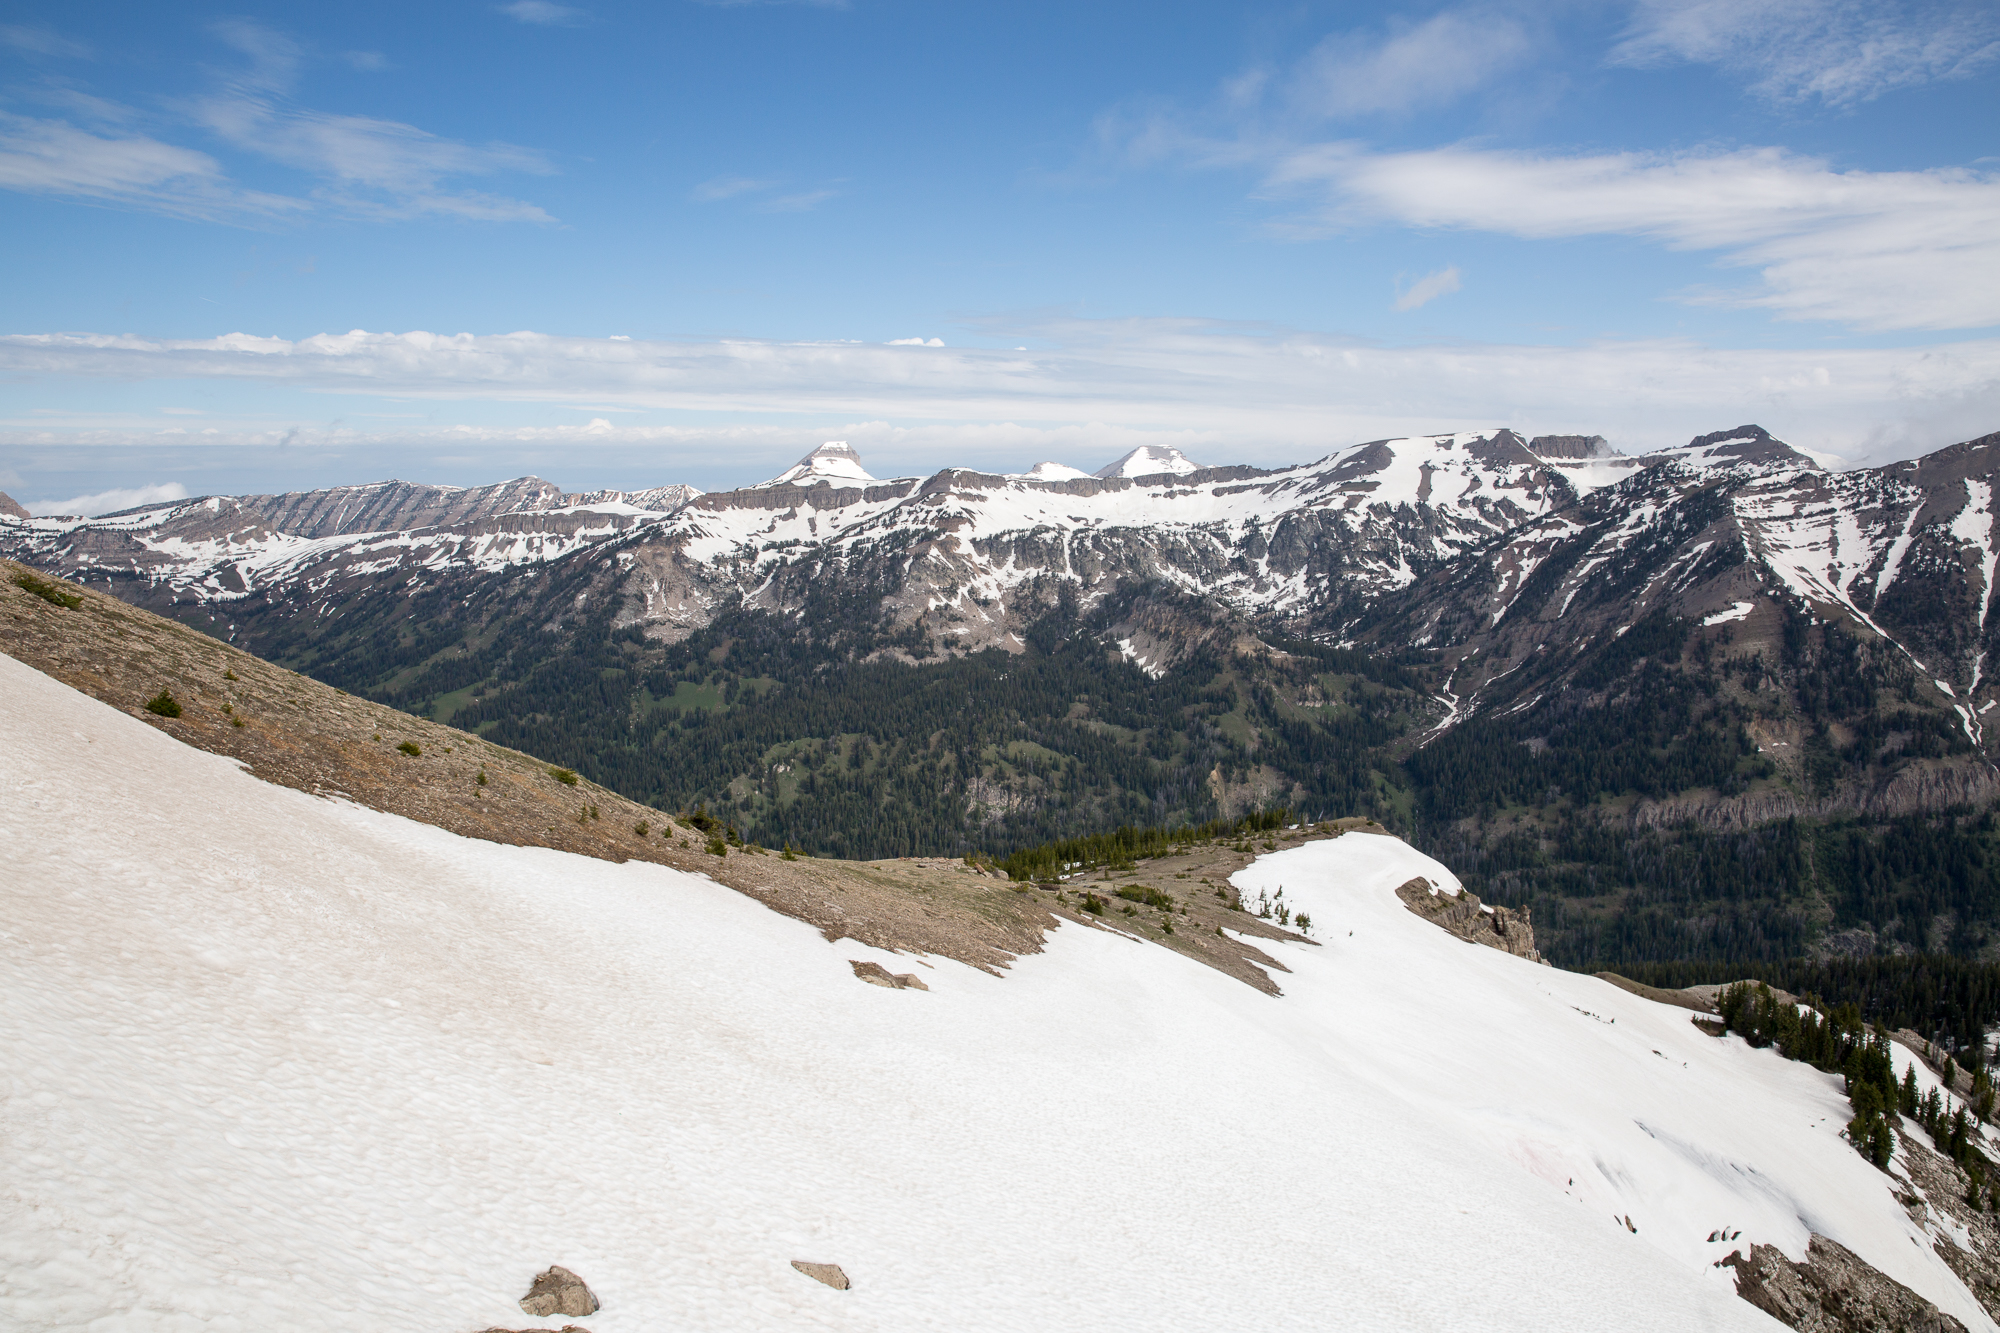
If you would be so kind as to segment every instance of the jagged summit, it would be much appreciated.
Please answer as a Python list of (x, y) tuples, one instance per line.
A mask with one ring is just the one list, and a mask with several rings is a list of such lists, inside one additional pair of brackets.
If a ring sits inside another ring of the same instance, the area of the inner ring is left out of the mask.
[(1189, 459), (1178, 449), (1167, 446), (1145, 445), (1137, 448), (1093, 474), (1099, 478), (1128, 478), (1163, 474), (1184, 475), (1201, 470), (1203, 466)]
[(769, 480), (744, 489), (757, 489), (788, 484), (809, 486), (824, 482), (871, 482), (877, 479), (865, 471), (857, 451), (844, 441), (829, 441), (818, 447), (790, 468)]
[(1090, 473), (1067, 465), (1052, 461), (1042, 461), (1025, 473), (1014, 475), (1023, 480), (1042, 481), (1055, 481), (1085, 479), (1091, 477)]

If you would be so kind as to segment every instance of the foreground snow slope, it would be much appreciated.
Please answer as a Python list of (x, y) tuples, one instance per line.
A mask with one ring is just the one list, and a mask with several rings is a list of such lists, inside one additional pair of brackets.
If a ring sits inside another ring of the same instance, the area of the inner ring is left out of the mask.
[[(1723, 1224), (1802, 1253), (1807, 1226), (1833, 1236), (1978, 1328), (1992, 1328), (1836, 1131), (1843, 1110), (1833, 1079), (1695, 1032), (1681, 1013), (1457, 941), (1402, 909), (1393, 885), (1440, 868), (1390, 839), (1354, 835), (1265, 859), (1240, 877), (1309, 904), (1327, 946), (1294, 946), (1281, 999), (1116, 934), (1067, 927), (1005, 978), (836, 944), (698, 876), (480, 842), (266, 784), (0, 656), (0, 751), (9, 756), (0, 811), (0, 1078), (0, 1323), (35, 1329), (465, 1329), (529, 1324), (514, 1305), (535, 1270), (559, 1262), (585, 1275), (603, 1300), (596, 1333), (662, 1329), (1750, 1329), (1776, 1326), (1735, 1296), (1701, 1235)], [(870, 957), (926, 977), (928, 994), (861, 985), (846, 960)], [(856, 1285), (837, 1293), (791, 1271), (792, 1258), (842, 1263)]]

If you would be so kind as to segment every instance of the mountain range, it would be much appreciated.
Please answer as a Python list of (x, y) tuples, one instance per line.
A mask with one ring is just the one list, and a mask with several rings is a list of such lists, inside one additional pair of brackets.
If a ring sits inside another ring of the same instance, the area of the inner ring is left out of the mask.
[(1834, 472), (1754, 425), (1633, 458), (1590, 436), (1525, 437), (1504, 429), (1364, 442), (1296, 467), (1203, 466), (1170, 449), (1144, 447), (1092, 475), (1051, 462), (1013, 476), (947, 468), (926, 477), (873, 478), (849, 446), (828, 443), (767, 483), (705, 495), (686, 487), (572, 495), (534, 477), (468, 491), (393, 482), (303, 494), (187, 500), (92, 519), (0, 516), (0, 553), (166, 614), (337, 685), (562, 761), (629, 796), (672, 810), (710, 804), (764, 839), (849, 856), (994, 850), (1131, 823), (1169, 823), (1266, 806), (1374, 815), (1448, 861), (1487, 899), (1533, 909), (1549, 954), (1570, 963), (1988, 947), (2000, 925), (1993, 805), (1991, 632), (1997, 435), (1885, 467)]

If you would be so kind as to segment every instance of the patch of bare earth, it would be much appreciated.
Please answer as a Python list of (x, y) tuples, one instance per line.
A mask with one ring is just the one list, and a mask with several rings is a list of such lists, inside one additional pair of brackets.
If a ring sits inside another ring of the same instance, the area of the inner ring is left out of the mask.
[[(954, 857), (848, 862), (734, 847), (712, 856), (707, 832), (574, 775), (571, 783), (545, 761), (314, 681), (172, 621), (74, 584), (46, 579), (79, 605), (64, 607), (20, 587), (19, 577), (47, 578), (25, 566), (0, 560), (0, 646), (7, 654), (196, 748), (233, 758), (260, 779), (328, 798), (341, 799), (496, 843), (550, 848), (613, 861), (646, 861), (704, 875), (819, 929), (829, 941), (845, 938), (892, 951), (941, 955), (996, 973), (1019, 955), (1041, 951), (1047, 931), (1062, 919), (1168, 947), (1275, 995), (1269, 970), (1284, 966), (1258, 949), (1217, 932), (1296, 941), (1303, 937), (1245, 910), (1225, 881), (1257, 855), (1228, 844), (1198, 844), (1138, 869), (1098, 873), (1093, 882), (1040, 891)], [(1175, 897), (1175, 909), (1137, 908), (1128, 916), (1114, 890), (1143, 883)], [(1290, 846), (1361, 821), (1345, 821), (1263, 839), (1260, 847)], [(146, 711), (145, 704), (165, 690), (182, 709), (177, 718)], [(1103, 915), (1085, 909), (1089, 894), (1107, 902)]]

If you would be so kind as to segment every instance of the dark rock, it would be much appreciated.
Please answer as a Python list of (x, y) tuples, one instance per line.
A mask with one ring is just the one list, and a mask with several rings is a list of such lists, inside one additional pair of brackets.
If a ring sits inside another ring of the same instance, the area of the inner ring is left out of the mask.
[(837, 1290), (848, 1290), (851, 1284), (847, 1276), (839, 1265), (798, 1260), (794, 1260), (791, 1265), (800, 1272)]
[(928, 990), (928, 986), (915, 974), (889, 974), (886, 969), (871, 961), (849, 960), (855, 976), (867, 983), (890, 988)]
[(592, 1314), (600, 1308), (597, 1299), (580, 1277), (562, 1266), (552, 1266), (535, 1277), (530, 1292), (519, 1302), (523, 1311), (533, 1317), (546, 1317), (557, 1314), (574, 1316)]
[(1806, 1263), (1792, 1264), (1775, 1245), (1754, 1245), (1748, 1259), (1739, 1252), (1720, 1262), (1735, 1269), (1737, 1295), (1784, 1324), (1803, 1333), (1870, 1333), (1906, 1330), (1910, 1333), (1963, 1333), (1964, 1325), (1903, 1285), (1886, 1276), (1842, 1246), (1819, 1234), (1811, 1235)]

